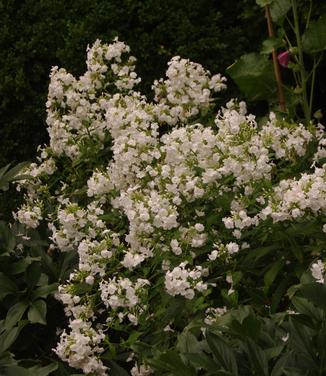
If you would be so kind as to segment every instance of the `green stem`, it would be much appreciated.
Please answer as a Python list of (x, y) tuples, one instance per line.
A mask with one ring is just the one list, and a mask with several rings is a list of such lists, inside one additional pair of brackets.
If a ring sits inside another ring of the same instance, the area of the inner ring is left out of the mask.
[(323, 54), (321, 54), (318, 60), (317, 60), (315, 56), (314, 59), (313, 68), (311, 72), (307, 77), (307, 81), (311, 74), (312, 76), (311, 81), (310, 94), (309, 107), (310, 115), (312, 112), (313, 99), (314, 89), (315, 84), (316, 72), (317, 68), (321, 61), (323, 56)]
[(295, 28), (293, 24), (288, 16), (285, 17), (285, 18), (288, 23), (293, 31), (294, 32), (295, 32)]
[[(293, 48), (293, 46), (289, 38), (286, 33), (285, 31), (284, 33), (284, 37), (288, 45), (288, 49), (291, 50), (289, 49)], [(296, 86), (299, 87), (300, 85), (299, 86), (299, 81), (297, 75), (297, 74), (293, 69), (292, 71)], [(295, 62), (299, 64), (298, 56), (294, 55)], [(290, 22), (289, 19), (288, 22)]]
[(299, 23), (297, 5), (296, 0), (291, 0), (292, 4), (293, 17), (294, 21), (294, 29), (297, 43), (299, 60), (300, 76), (302, 92), (302, 102), (305, 121), (307, 126), (309, 124), (311, 116), (309, 108), (307, 93), (307, 85), (306, 72), (304, 64), (303, 51)]
[(312, 72), (311, 84), (310, 91), (309, 109), (310, 115), (312, 112), (313, 97), (314, 89), (315, 80), (316, 72), (317, 63), (316, 65), (316, 59), (314, 56), (314, 60)]
[(308, 14), (305, 28), (306, 30), (309, 26), (311, 16), (312, 8), (312, 0), (310, 0), (310, 2)]

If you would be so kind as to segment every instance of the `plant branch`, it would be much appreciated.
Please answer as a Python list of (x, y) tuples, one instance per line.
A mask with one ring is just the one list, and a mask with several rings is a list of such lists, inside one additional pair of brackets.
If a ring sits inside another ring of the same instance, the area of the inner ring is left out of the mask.
[[(280, 69), (279, 64), (277, 59), (277, 55), (275, 49), (273, 49), (272, 54), (274, 73), (276, 81), (277, 87), (278, 99), (281, 111), (286, 113), (286, 107), (282, 81)], [(265, 15), (267, 20), (268, 32), (269, 37), (274, 37), (274, 33), (272, 21), (269, 7), (267, 4), (265, 7)]]
[(310, 122), (311, 114), (309, 108), (308, 100), (307, 95), (307, 81), (306, 76), (307, 76), (304, 64), (303, 52), (301, 36), (300, 31), (298, 15), (297, 6), (296, 0), (292, 0), (292, 7), (294, 23), (295, 34), (297, 43), (299, 60), (300, 76), (302, 92), (302, 102), (305, 121), (306, 125)]

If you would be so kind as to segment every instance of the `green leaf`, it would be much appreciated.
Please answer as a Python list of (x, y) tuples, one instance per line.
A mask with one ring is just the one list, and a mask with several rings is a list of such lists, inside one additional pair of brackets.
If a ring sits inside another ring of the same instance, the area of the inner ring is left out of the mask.
[(326, 310), (326, 288), (324, 285), (317, 283), (312, 283), (310, 284), (306, 284), (301, 286), (300, 290), (302, 294), (307, 300), (311, 302), (318, 307), (322, 309)]
[(8, 277), (4, 274), (5, 273), (0, 272), (0, 300), (4, 298), (6, 295), (11, 294), (17, 292), (18, 289), (15, 283)]
[(110, 370), (110, 375), (113, 376), (129, 376), (129, 373), (121, 367), (115, 362), (111, 360), (107, 362)]
[(4, 369), (3, 373), (0, 374), (3, 376), (37, 376), (37, 374), (34, 374), (29, 371), (31, 370), (18, 366), (13, 366)]
[(264, 7), (264, 6), (272, 3), (274, 1), (272, 0), (256, 0), (256, 4), (260, 6), (260, 7)]
[(275, 22), (277, 22), (283, 19), (291, 8), (291, 0), (274, 0), (271, 5), (270, 7), (270, 11), (272, 19)]
[(21, 162), (12, 168), (8, 171), (10, 164), (4, 167), (0, 170), (0, 189), (4, 191), (8, 190), (9, 186), (9, 183), (12, 181), (17, 180), (21, 177), (17, 176), (20, 171), (28, 165), (31, 163), (29, 162)]
[(257, 53), (252, 53), (241, 56), (234, 64), (227, 68), (227, 72), (239, 87), (250, 100), (258, 100), (271, 98), (275, 95), (276, 89), (275, 81), (271, 61), (264, 55)]
[(40, 299), (41, 300), (37, 300), (32, 303), (28, 312), (28, 320), (32, 323), (37, 323), (41, 324), (46, 325), (46, 316), (47, 308), (46, 303), (45, 301)]
[(261, 330), (261, 323), (251, 312), (246, 318), (245, 317), (241, 323), (237, 320), (238, 319), (232, 321), (231, 326), (230, 326), (235, 333), (240, 336), (244, 339), (248, 337), (255, 339), (259, 337)]
[(321, 321), (322, 319), (322, 311), (314, 306), (311, 302), (304, 298), (295, 296), (291, 299), (291, 303), (295, 306), (296, 311), (309, 317), (317, 321)]
[(209, 371), (207, 372), (215, 373), (219, 366), (214, 360), (213, 357), (209, 356), (203, 352), (201, 353), (195, 352), (197, 353), (189, 353), (183, 354), (183, 355), (194, 367), (202, 369)]
[(317, 336), (317, 340), (316, 347), (318, 349), (320, 362), (320, 370), (321, 368), (324, 372), (325, 374), (326, 369), (326, 328), (324, 327), (322, 327), (318, 332)]
[(282, 270), (284, 266), (284, 262), (283, 260), (279, 260), (272, 264), (272, 265), (269, 270), (265, 273), (264, 279), (265, 287), (265, 293), (267, 293), (272, 284), (281, 270)]
[(9, 253), (13, 251), (15, 247), (16, 243), (16, 239), (12, 231), (9, 227), (7, 223), (4, 221), (0, 221), (0, 251), (3, 255), (4, 252)]
[(47, 376), (54, 371), (58, 369), (58, 363), (53, 363), (46, 366), (35, 366), (28, 369), (32, 376)]
[(29, 265), (25, 272), (26, 282), (29, 290), (33, 289), (39, 280), (41, 275), (41, 264), (38, 262), (34, 262), (30, 265)]
[(248, 358), (252, 367), (255, 372), (254, 374), (256, 374), (260, 376), (268, 376), (268, 364), (266, 355), (258, 345), (256, 345), (252, 339), (248, 338), (247, 341), (247, 348)]
[(274, 346), (264, 350), (265, 353), (267, 357), (267, 359), (273, 359), (279, 356), (282, 352), (284, 350), (285, 344), (281, 344), (281, 345)]
[(263, 54), (269, 54), (273, 52), (273, 50), (275, 50), (279, 48), (282, 44), (282, 40), (280, 38), (272, 37), (274, 38), (269, 38), (263, 41), (262, 47), (260, 53)]
[(45, 298), (49, 295), (55, 293), (53, 292), (57, 291), (58, 285), (58, 283), (54, 283), (52, 284), (38, 287), (32, 294), (32, 299), (41, 298)]
[(281, 281), (278, 285), (274, 292), (273, 290), (271, 305), (271, 313), (273, 313), (277, 312), (279, 304), (285, 296), (287, 291), (288, 287), (292, 280), (290, 275), (286, 275)]
[(272, 376), (283, 376), (284, 374), (284, 368), (287, 366), (285, 365), (291, 362), (289, 360), (293, 357), (293, 353), (291, 350), (289, 353), (285, 353), (276, 363), (272, 370), (271, 375)]
[(25, 301), (20, 301), (14, 305), (8, 310), (5, 321), (4, 326), (6, 330), (8, 330), (15, 326), (21, 319), (26, 310), (29, 304)]
[(10, 366), (14, 366), (17, 365), (17, 361), (14, 358), (13, 354), (8, 351), (5, 352), (0, 354), (0, 370), (1, 370)]
[(220, 364), (223, 369), (230, 372), (232, 375), (237, 376), (238, 374), (238, 369), (235, 356), (233, 352), (227, 343), (218, 335), (210, 331), (207, 331), (206, 336), (207, 342), (211, 350), (214, 357)]
[(163, 370), (170, 371), (173, 375), (178, 376), (196, 376), (196, 372), (194, 368), (186, 366), (179, 355), (176, 351), (171, 350), (166, 352), (161, 353), (159, 357), (149, 360), (149, 364), (153, 366)]
[(253, 265), (251, 264), (256, 262), (263, 257), (271, 253), (275, 253), (273, 252), (280, 247), (276, 244), (273, 245), (264, 247), (260, 247), (252, 250), (249, 250), (243, 262), (246, 265), (251, 266)]
[(0, 354), (7, 350), (15, 341), (23, 327), (29, 322), (26, 321), (20, 321), (18, 325), (17, 326), (3, 332), (0, 337)]
[(179, 335), (177, 341), (176, 349), (180, 351), (182, 353), (195, 353), (201, 349), (200, 343), (194, 335), (188, 331), (185, 331)]
[[(299, 369), (294, 367), (289, 367), (285, 369), (284, 368), (283, 372), (285, 376), (307, 376), (309, 375), (308, 371), (303, 374), (302, 375), (302, 370)], [(281, 375), (283, 376), (283, 374)]]
[(297, 321), (294, 317), (289, 317), (289, 331), (291, 344), (294, 351), (298, 354), (300, 354), (300, 358), (306, 363), (307, 367), (311, 367), (311, 371), (318, 370), (318, 362), (316, 353), (315, 353), (312, 336), (312, 331), (301, 323)]
[(303, 48), (306, 53), (313, 54), (320, 52), (326, 49), (326, 15), (322, 15), (318, 21), (314, 21), (310, 22), (308, 29), (304, 33), (302, 39), (303, 44)]
[(0, 169), (0, 183), (1, 185), (1, 180), (9, 168), (10, 167), (10, 163)]

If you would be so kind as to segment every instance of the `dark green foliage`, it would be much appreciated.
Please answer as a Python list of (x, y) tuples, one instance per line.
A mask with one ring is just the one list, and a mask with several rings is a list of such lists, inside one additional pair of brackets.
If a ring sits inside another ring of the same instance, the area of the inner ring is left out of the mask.
[(166, 62), (174, 55), (180, 55), (202, 64), (214, 73), (223, 72), (240, 54), (256, 50), (265, 34), (265, 22), (261, 11), (253, 0), (222, 0), (218, 1), (204, 0), (169, 0), (165, 1), (155, 0), (77, 0), (69, 2), (62, 0), (1, 0), (0, 5), (0, 136), (1, 143), (0, 166), (12, 161), (32, 160), (37, 146), (47, 141), (45, 103), (47, 94), (48, 78), (51, 66), (56, 65), (64, 67), (77, 76), (84, 72), (84, 56), (87, 45), (93, 43), (97, 38), (108, 41), (117, 36), (131, 46), (132, 52), (138, 59), (137, 71), (143, 79), (142, 91), (150, 95), (153, 80), (163, 75), (166, 68)]
[[(46, 376), (55, 371), (58, 376), (65, 375), (63, 367), (60, 363), (61, 370), (58, 366), (56, 357), (52, 350), (56, 343), (56, 332), (58, 323), (64, 323), (66, 319), (59, 303), (54, 299), (53, 294), (57, 289), (58, 283), (67, 277), (68, 270), (75, 262), (74, 255), (69, 254), (49, 256), (46, 251), (47, 242), (41, 240), (39, 234), (35, 231), (27, 231), (22, 225), (14, 224), (10, 226), (4, 221), (0, 219), (0, 376)], [(26, 164), (24, 162), (13, 167), (8, 165), (0, 169), (0, 199), (2, 199), (2, 191), (8, 191), (10, 182), (28, 177), (19, 173)], [(42, 236), (46, 240), (46, 233)]]
[(250, 376), (254, 375), (265, 376), (311, 376), (324, 375), (326, 371), (325, 322), (325, 304), (314, 300), (315, 291), (326, 293), (325, 285), (312, 284), (303, 284), (298, 287), (296, 296), (291, 301), (293, 306), (296, 310), (296, 314), (280, 313), (264, 318), (255, 314), (251, 308), (244, 306), (236, 310), (230, 311), (205, 330), (204, 334), (190, 327), (178, 336), (176, 347), (166, 352), (161, 352), (157, 349), (153, 351), (156, 355), (151, 364), (156, 368), (157, 375), (199, 375)]

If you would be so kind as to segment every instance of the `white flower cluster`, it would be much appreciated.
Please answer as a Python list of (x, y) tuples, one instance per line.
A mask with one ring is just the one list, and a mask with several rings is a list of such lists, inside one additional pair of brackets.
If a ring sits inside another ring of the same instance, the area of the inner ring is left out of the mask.
[(107, 369), (98, 358), (98, 355), (105, 350), (99, 346), (105, 337), (104, 333), (98, 330), (96, 331), (91, 328), (90, 324), (80, 319), (77, 319), (70, 322), (71, 333), (69, 335), (64, 331), (61, 336), (60, 342), (55, 350), (56, 354), (63, 360), (68, 362), (71, 367), (84, 369), (83, 370), (86, 374), (90, 373), (94, 373), (99, 376), (103, 376), (107, 375)]
[(303, 173), (299, 180), (282, 180), (276, 188), (270, 198), (268, 205), (261, 213), (261, 217), (264, 217), (269, 214), (275, 222), (287, 220), (292, 220), (310, 214), (315, 215), (326, 213), (326, 188), (325, 184), (326, 180), (326, 164), (324, 164), (322, 168), (315, 168), (315, 171), (311, 174)]
[(118, 315), (120, 323), (126, 315), (130, 322), (134, 325), (138, 325), (138, 316), (142, 314), (147, 307), (141, 305), (141, 296), (146, 293), (143, 287), (150, 285), (149, 281), (145, 279), (137, 279), (135, 283), (133, 283), (127, 278), (113, 278), (108, 281), (101, 281), (100, 284), (101, 298), (105, 306), (114, 310), (115, 311), (119, 308), (128, 308), (127, 313), (120, 311)]
[(282, 180), (274, 187), (272, 192), (269, 192), (267, 197), (262, 199), (262, 203), (267, 202), (257, 214), (251, 218), (242, 207), (238, 210), (231, 211), (231, 216), (223, 218), (224, 226), (229, 229), (237, 229), (240, 234), (243, 229), (253, 226), (257, 226), (262, 221), (271, 218), (274, 223), (285, 221), (294, 221), (304, 217), (311, 218), (321, 215), (325, 215), (326, 211), (326, 163), (320, 168), (315, 167), (313, 174), (303, 173), (299, 179), (294, 179)]
[[(80, 242), (78, 246), (79, 264), (79, 270), (89, 273), (88, 277), (88, 281), (94, 280), (94, 276), (98, 275), (102, 277), (106, 274), (106, 265), (108, 264), (108, 260), (116, 253), (119, 246), (120, 242), (118, 235), (109, 230), (105, 230), (106, 238), (101, 241), (85, 239)], [(87, 282), (91, 285), (93, 283)]]
[(225, 81), (227, 80), (219, 74), (210, 77), (210, 73), (205, 71), (201, 65), (189, 61), (176, 56), (168, 63), (169, 67), (166, 73), (167, 79), (165, 80), (161, 79), (154, 82), (153, 88), (155, 92), (155, 101), (160, 103), (155, 108), (155, 112), (158, 117), (160, 122), (165, 122), (174, 126), (177, 122), (185, 123), (187, 119), (199, 114), (200, 110), (209, 106), (210, 102), (211, 91), (218, 92), (226, 88)]
[(39, 225), (41, 220), (43, 219), (42, 214), (41, 204), (36, 202), (32, 203), (34, 204), (23, 204), (21, 208), (16, 212), (18, 213), (13, 213), (14, 218), (24, 225), (29, 228), (37, 228)]
[(96, 202), (89, 204), (85, 210), (80, 207), (75, 203), (71, 203), (68, 199), (61, 203), (58, 209), (56, 218), (58, 223), (58, 228), (52, 223), (49, 224), (52, 234), (52, 240), (61, 251), (69, 251), (79, 244), (79, 242), (86, 238), (95, 238), (98, 232), (104, 230), (105, 224), (99, 217), (103, 212)]
[(88, 51), (86, 64), (88, 69), (84, 75), (77, 80), (63, 69), (52, 68), (47, 105), (48, 110), (47, 121), (50, 138), (50, 147), (55, 155), (66, 155), (71, 158), (75, 158), (79, 156), (85, 146), (85, 141), (91, 137), (103, 140), (106, 134), (107, 124), (105, 118), (105, 114), (109, 97), (106, 92), (112, 85), (117, 90), (131, 90), (140, 80), (134, 71), (135, 57), (124, 58), (129, 51), (129, 47), (116, 39), (111, 45), (103, 45), (98, 39)]
[[(210, 127), (200, 123), (200, 114), (209, 108), (212, 94), (225, 88), (225, 79), (219, 75), (211, 76), (202, 66), (177, 57), (170, 61), (166, 79), (154, 82), (155, 102), (151, 103), (132, 88), (139, 80), (134, 72), (134, 58), (127, 58), (128, 47), (116, 39), (110, 46), (97, 42), (88, 51), (86, 73), (77, 80), (63, 69), (53, 68), (47, 105), (50, 146), (42, 151), (42, 158), (29, 169), (34, 180), (20, 183), (27, 191), (26, 202), (16, 214), (19, 221), (35, 229), (42, 219), (41, 211), (51, 210), (42, 214), (52, 233), (52, 246), (62, 251), (78, 252), (79, 264), (65, 285), (60, 286), (58, 296), (65, 306), (66, 315), (70, 318), (70, 333), (63, 332), (56, 353), (73, 366), (100, 375), (107, 373), (99, 357), (104, 330), (127, 323), (140, 326), (142, 314), (151, 315), (151, 289), (163, 288), (157, 296), (168, 299), (179, 295), (192, 300), (198, 294), (210, 295), (206, 277), (220, 262), (229, 262), (250, 245), (240, 239), (246, 229), (271, 219), (275, 222), (289, 220), (295, 221), (305, 216), (314, 218), (325, 214), (326, 164), (320, 166), (316, 158), (314, 172), (304, 173), (298, 178), (291, 178), (291, 166), (298, 157), (304, 157), (309, 143), (316, 139), (314, 131), (276, 118), (274, 114), (262, 124), (257, 124), (255, 117), (247, 114), (245, 103), (232, 100), (221, 109)], [(134, 375), (149, 374), (150, 369), (142, 365), (133, 369)], [(284, 165), (290, 171), (281, 179), (274, 178)], [(177, 126), (167, 132), (166, 124)], [(320, 139), (319, 148), (324, 144)]]
[(218, 320), (218, 318), (222, 316), (227, 312), (227, 308), (225, 306), (221, 308), (220, 307), (214, 308), (212, 307), (207, 309), (205, 313), (206, 313), (206, 317), (205, 317), (204, 321), (206, 325), (211, 325)]
[(195, 295), (195, 290), (201, 292), (207, 290), (208, 285), (202, 282), (202, 276), (207, 276), (208, 270), (204, 269), (200, 266), (195, 267), (192, 269), (186, 268), (187, 264), (185, 261), (171, 271), (168, 271), (165, 276), (165, 287), (168, 293), (173, 296), (179, 295), (183, 296), (188, 299), (193, 299)]

